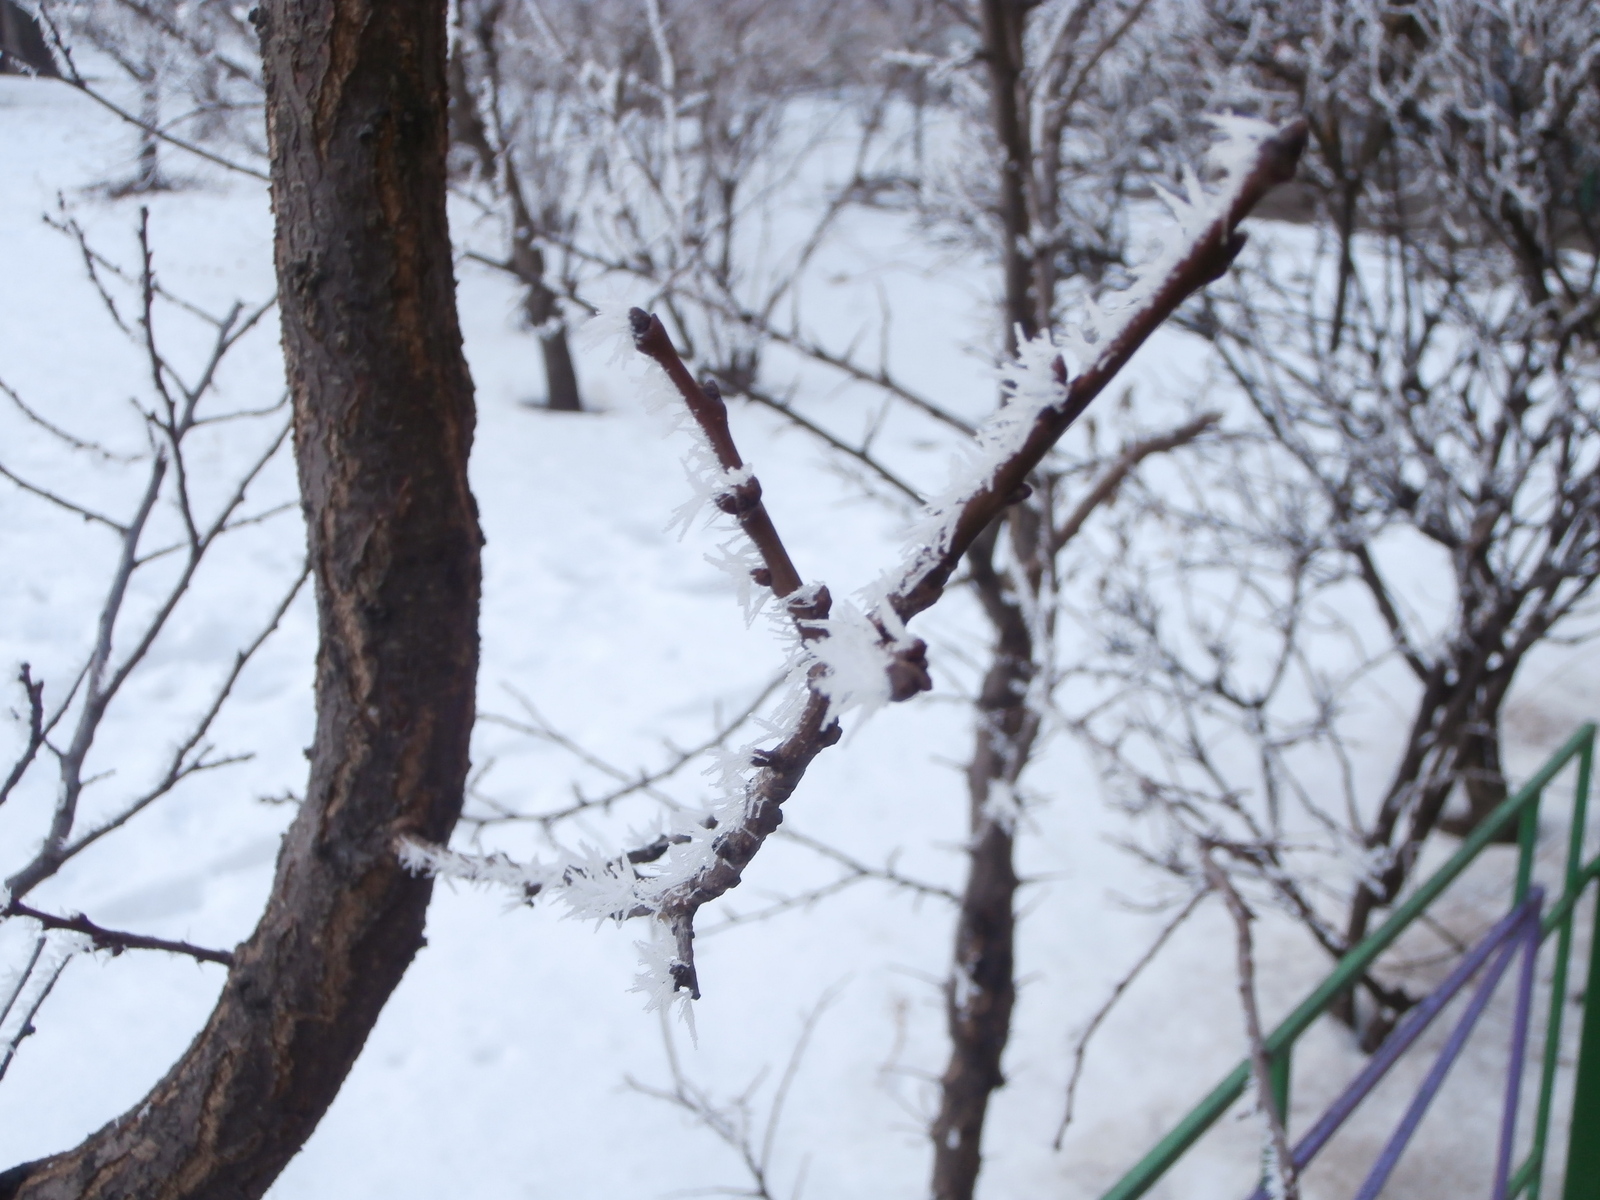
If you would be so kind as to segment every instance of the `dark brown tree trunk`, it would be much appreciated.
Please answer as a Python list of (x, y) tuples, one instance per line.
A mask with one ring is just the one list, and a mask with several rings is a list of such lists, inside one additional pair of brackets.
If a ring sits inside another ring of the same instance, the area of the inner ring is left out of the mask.
[(261, 10), (284, 346), (295, 407), (295, 442), (318, 602), (317, 723), (306, 798), (282, 845), (267, 910), (237, 955), (214, 1012), (186, 1053), (141, 1103), (70, 1152), (7, 1172), (0, 1197), (245, 1200), (261, 1196), (314, 1129), (344, 1080), (389, 995), (421, 944), (431, 883), (400, 868), (396, 838), (447, 839), (460, 809), (474, 712), (480, 536), (466, 470), (474, 420), (470, 380), (461, 351), (445, 207), (445, 5), (443, 0), (264, 0)]
[(1002, 1064), (1015, 998), (1014, 967), (1015, 909), (1014, 816), (1009, 796), (1030, 756), (1039, 725), (1025, 702), (1035, 670), (1033, 637), (1023, 608), (992, 564), (999, 533), (1012, 526), (1013, 540), (1037, 552), (1037, 520), (1018, 507), (981, 537), (967, 557), (973, 581), (998, 638), (978, 703), (978, 720), (973, 757), (967, 771), (970, 812), (969, 868), (958, 920), (953, 967), (946, 1000), (951, 1053), (941, 1084), (940, 1109), (930, 1131), (935, 1151), (931, 1194), (938, 1200), (971, 1200), (981, 1165), (982, 1136), (989, 1099), (1004, 1082)]
[[(1014, 1008), (1015, 870), (1012, 814), (994, 803), (998, 791), (1014, 783), (1028, 758), (1037, 723), (1023, 701), (1034, 672), (1032, 635), (1022, 608), (992, 564), (1000, 534), (1038, 533), (1020, 509), (1014, 509), (987, 528), (966, 557), (974, 584), (997, 639), (978, 703), (974, 754), (968, 768), (969, 815), (968, 876), (962, 897), (946, 1003), (951, 1052), (941, 1083), (939, 1111), (929, 1131), (935, 1153), (931, 1190), (934, 1200), (971, 1200), (981, 1167), (982, 1137), (989, 1099), (1004, 1082), (1001, 1066)], [(1016, 0), (983, 0), (980, 13), (989, 86), (991, 127), (1002, 155), (998, 194), (1006, 351), (1014, 355), (1020, 340), (1038, 332), (1027, 186), (1033, 163), (1026, 122), (1026, 97), (1022, 79), (1024, 29), (1029, 3)]]
[[(1464, 738), (1456, 760), (1466, 804), (1465, 813), (1447, 815), (1440, 820), (1439, 827), (1442, 832), (1459, 837), (1469, 836), (1509, 795), (1501, 758), (1501, 743), (1498, 712), (1487, 717), (1480, 715), (1473, 728)], [(1512, 823), (1501, 830), (1494, 840), (1503, 843), (1516, 843), (1518, 832), (1516, 824)]]
[(37, 20), (12, 0), (0, 0), (0, 74), (36, 75), (51, 78), (59, 78), (59, 72), (48, 44)]
[(1027, 13), (1035, 0), (982, 0), (981, 9), (983, 52), (989, 77), (991, 125), (1002, 155), (998, 194), (998, 212), (1002, 236), (1002, 262), (1006, 350), (1013, 355), (1017, 350), (1017, 332), (1027, 339), (1040, 329), (1040, 308), (1033, 293), (1034, 264), (1029, 244), (1031, 225), (1027, 196), (1033, 157), (1028, 135), (1026, 94), (1023, 82), (1024, 36)]

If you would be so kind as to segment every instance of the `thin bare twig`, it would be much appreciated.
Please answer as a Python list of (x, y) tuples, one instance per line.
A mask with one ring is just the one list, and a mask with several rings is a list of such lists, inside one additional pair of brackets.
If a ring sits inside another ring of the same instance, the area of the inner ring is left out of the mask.
[(32, 680), (30, 664), (24, 663), (20, 669), (18, 677), (28, 701), (28, 738), (25, 746), (0, 789), (0, 804), (4, 804), (35, 758), (40, 747), (45, 743), (46, 735), (43, 700), (43, 681)]
[(14, 899), (0, 913), (0, 919), (21, 918), (34, 921), (44, 929), (77, 933), (87, 937), (96, 948), (118, 955), (128, 950), (154, 950), (187, 956), (196, 960), (231, 967), (234, 961), (232, 953), (202, 947), (183, 941), (175, 941), (109, 929), (99, 925), (80, 913), (65, 917), (41, 911)]
[(1072, 1065), (1068, 1081), (1063, 1115), (1052, 1144), (1055, 1150), (1060, 1150), (1066, 1133), (1075, 1113), (1075, 1100), (1090, 1043), (1101, 1025), (1115, 1008), (1127, 991), (1210, 892), (1202, 890), (1194, 893), (1182, 908), (1163, 928), (1144, 953), (1114, 986), (1108, 998), (1090, 1019), (1074, 1045)]
[(40, 4), (39, 14), (48, 29), (52, 42), (68, 68), (60, 77), (63, 82), (84, 94), (128, 124), (151, 136), (231, 171), (265, 182), (270, 182), (270, 177), (264, 172), (232, 161), (184, 139), (175, 136), (157, 126), (135, 116), (91, 86), (79, 71), (71, 51), (48, 4)]
[(627, 796), (643, 792), (663, 802), (675, 803), (655, 786), (674, 775), (695, 758), (724, 744), (735, 731), (749, 721), (787, 678), (781, 675), (774, 677), (747, 706), (698, 745), (685, 749), (675, 749), (672, 758), (661, 768), (631, 774), (593, 753), (550, 723), (525, 696), (511, 688), (507, 689), (527, 714), (529, 722), (521, 722), (496, 714), (482, 714), (480, 719), (557, 745), (588, 765), (618, 781), (621, 786), (599, 796), (585, 796), (579, 791), (573, 803), (560, 809), (525, 814), (499, 808), (489, 817), (463, 816), (462, 823), (481, 828), (497, 824), (532, 822), (548, 828), (555, 823), (593, 809), (605, 810)]
[[(50, 970), (49, 978), (33, 1000), (21, 1021), (16, 1032), (0, 1052), (0, 1081), (3, 1079), (23, 1040), (35, 1032), (33, 1021), (42, 1006), (47, 999), (73, 955), (68, 952)], [(39, 956), (36, 952), (28, 970), (21, 982), (26, 982)]]
[(1276, 1175), (1282, 1189), (1276, 1193), (1284, 1200), (1299, 1200), (1299, 1183), (1286, 1129), (1287, 1114), (1279, 1111), (1257, 998), (1251, 926), (1255, 917), (1237, 891), (1227, 873), (1212, 857), (1211, 846), (1202, 847), (1201, 860), (1208, 884), (1222, 896), (1235, 925), (1238, 987), (1249, 1046), (1249, 1054), (1258, 1104), (1267, 1121), (1272, 1161), (1268, 1170), (1269, 1177)]

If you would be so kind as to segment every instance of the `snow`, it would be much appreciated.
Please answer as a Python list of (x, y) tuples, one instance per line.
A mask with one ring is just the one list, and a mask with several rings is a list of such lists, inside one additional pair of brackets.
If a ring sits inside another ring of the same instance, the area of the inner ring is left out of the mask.
[[(560, 909), (448, 881), (437, 888), (427, 939), (329, 1114), (269, 1194), (281, 1198), (662, 1196), (745, 1181), (735, 1156), (682, 1112), (625, 1085), (670, 1079), (660, 1025), (633, 987), (642, 940), (663, 970), (674, 948), (649, 936), (655, 923), (557, 920)], [(580, 342), (579, 374), (599, 412), (572, 416), (529, 408), (538, 353), (503, 279), (462, 262), (460, 303), (481, 415), (472, 471), (487, 536), (480, 709), (518, 718), (510, 687), (530, 697), (571, 742), (630, 772), (698, 742), (787, 668), (793, 648), (740, 619), (737, 581), (712, 563), (726, 535), (691, 525), (680, 540), (665, 529), (684, 497), (681, 442), (648, 413), (629, 365)], [(1158, 883), (1107, 842), (1129, 835), (1125, 818), (1104, 803), (1089, 759), (1058, 739), (1029, 773), (1020, 869), (1028, 879), (1008, 1083), (992, 1104), (981, 1196), (1098, 1196), (1242, 1055), (1228, 919), (1207, 904), (1126, 996), (1093, 1046), (1064, 1150), (1051, 1152), (1074, 1036), (1167, 918), (1122, 902), (1149, 899)], [(838, 988), (801, 1061), (774, 1154), (776, 1186), (822, 1197), (902, 1198), (925, 1194), (930, 1081), (943, 1069), (943, 993), (952, 923), (942, 904), (866, 881), (760, 921), (732, 920), (833, 881), (834, 867), (779, 836), (755, 859), (744, 886), (701, 914), (696, 1046), (677, 1046), (684, 1073), (715, 1097), (750, 1095), (761, 1114), (818, 998)], [(260, 911), (290, 804), (258, 801), (302, 787), (316, 618), (304, 593), (242, 681), (214, 740), (253, 759), (185, 784), (34, 895), (38, 905), (223, 948), (245, 937)], [(137, 201), (107, 199), (91, 185), (131, 171), (135, 142), (103, 112), (62, 86), (0, 77), (1, 377), (58, 422), (128, 453), (142, 449), (126, 401), (145, 387), (138, 355), (105, 321), (70, 243), (38, 222), (60, 197), (107, 253), (129, 262)], [(917, 623), (936, 673), (934, 696), (884, 708), (819, 759), (787, 809), (788, 826), (929, 883), (959, 888), (971, 711), (963, 704), (985, 636), (970, 601), (956, 594)], [(221, 971), (160, 954), (74, 958), (0, 1086), (0, 1167), (66, 1147), (137, 1102), (190, 1040), (213, 1004)], [(974, 420), (993, 405), (993, 368), (980, 352), (993, 312), (983, 267), (918, 252), (900, 217), (872, 212), (851, 220), (808, 294), (819, 336), (857, 329), (876, 309), (850, 283), (873, 274), (898, 316), (888, 343), (897, 369)], [(101, 765), (117, 768), (88, 803), (108, 805), (149, 775), (206, 700), (212, 677), (297, 571), (302, 535), (292, 511), (242, 533), (221, 551), (104, 737)], [(840, 705), (878, 701), (859, 647), (866, 621), (841, 598), (875, 581), (903, 544), (902, 514), (870, 503), (774, 414), (734, 404), (734, 429), (804, 579), (831, 581)], [(112, 546), (103, 532), (0, 486), (0, 671), (27, 661), (57, 689), (90, 636)], [(694, 766), (659, 786), (681, 813), (639, 793), (542, 835), (536, 825), (464, 830), (455, 844), (499, 884), (550, 881), (512, 862), (586, 863), (577, 915), (602, 917), (635, 899), (638, 881), (606, 874), (612, 854), (664, 831), (690, 831), (714, 797)], [(270, 214), (261, 188), (194, 168), (188, 189), (148, 198), (159, 273), (168, 287), (214, 310), (271, 294)], [(1392, 1185), (1395, 1195), (1453, 1197), (1476, 1189), (1509, 1014), (1503, 994)], [(606, 789), (604, 775), (550, 741), (485, 724), (475, 751), (479, 795), (539, 812)], [(1511, 719), (1515, 768), (1525, 770), (1595, 707), (1593, 657), (1564, 652), (1536, 666)], [(111, 510), (126, 507), (139, 475), (115, 462), (86, 465), (6, 416), (0, 460)], [(1260, 1167), (1258, 1122), (1225, 1120), (1156, 1196), (1243, 1195)], [(1264, 1019), (1276, 1020), (1327, 970), (1299, 933), (1269, 914), (1257, 934)], [(1310, 1196), (1347, 1194), (1409, 1094), (1398, 1078), (1307, 1177)], [(1293, 1124), (1300, 1129), (1361, 1059), (1326, 1021), (1308, 1034), (1296, 1063)], [(242, 344), (222, 383), (229, 403), (271, 403), (283, 385), (271, 320)], [(1140, 396), (1175, 403), (1200, 370), (1192, 346), (1165, 334), (1131, 368)], [(51, 794), (44, 776), (0, 811), (0, 873), (31, 851)], [(880, 435), (897, 468), (931, 489), (950, 445), (895, 417)], [(1453, 902), (1465, 928), (1501, 904), (1508, 860), (1499, 852)], [(840, 423), (871, 418), (859, 390), (826, 391), (782, 352), (773, 353)], [(200, 458), (218, 480), (250, 454), (218, 426)], [(15, 921), (0, 927), (0, 980), (23, 959), (34, 934)], [(279, 456), (255, 504), (294, 499), (292, 463)], [(736, 782), (759, 726), (733, 735), (723, 764)], [(201, 333), (172, 316), (167, 327), (181, 356), (198, 354)], [(1398, 734), (1375, 719), (1366, 744), (1380, 763)], [(663, 871), (695, 848), (674, 845)], [(1555, 792), (1545, 820), (1560, 834)]]

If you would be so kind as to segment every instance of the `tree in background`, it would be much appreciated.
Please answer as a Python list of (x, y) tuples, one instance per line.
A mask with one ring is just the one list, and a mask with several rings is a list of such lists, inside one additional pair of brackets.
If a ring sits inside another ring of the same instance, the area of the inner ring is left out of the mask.
[[(1596, 138), (1600, 123), (1600, 23), (1592, 2), (1481, 6), (1440, 1), (1398, 7), (1376, 3), (1212, 7), (1210, 83), (1220, 103), (1259, 113), (1305, 112), (1311, 141), (1297, 184), (1275, 200), (1274, 212), (1310, 226), (1267, 241), (1183, 320), (1215, 348), (1224, 387), (1248, 402), (1250, 443), (1234, 443), (1164, 511), (1183, 550), (1168, 564), (1134, 554), (1115, 569), (1108, 669), (1134, 699), (1098, 740), (1128, 775), (1139, 808), (1154, 799), (1189, 835), (1230, 847), (1226, 858), (1294, 913), (1336, 958), (1363, 940), (1374, 913), (1399, 898), (1429, 837), (1468, 830), (1506, 795), (1500, 748), (1501, 715), (1520, 668), (1542, 643), (1585, 635), (1600, 564), (1600, 377), (1596, 373)], [(1377, 689), (1406, 705), (1406, 733), (1375, 809), (1358, 794), (1352, 738)], [(1369, 976), (1363, 1039), (1375, 1047), (1411, 997)], [(1290, 847), (1309, 842), (1355, 876), (1342, 916), (1317, 892), (1326, 869)], [(1172, 844), (1156, 856), (1192, 879), (1201, 867)], [(1430, 599), (1441, 575), (1451, 583), (1444, 609)]]

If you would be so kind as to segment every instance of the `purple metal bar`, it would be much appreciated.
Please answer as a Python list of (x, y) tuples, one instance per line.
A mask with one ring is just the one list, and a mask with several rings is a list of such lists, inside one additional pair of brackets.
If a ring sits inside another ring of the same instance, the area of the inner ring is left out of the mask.
[(1492, 1200), (1509, 1200), (1508, 1189), (1531, 1013), (1536, 961), (1542, 940), (1541, 915), (1542, 889), (1530, 888), (1526, 907), (1531, 907), (1519, 936), (1524, 948), (1510, 1050), (1508, 1077)]
[[(1494, 990), (1518, 948), (1514, 941), (1505, 947), (1478, 986), (1469, 1004), (1396, 1130), (1375, 1163), (1356, 1200), (1376, 1200), (1480, 1017), (1490, 1001)], [(1519, 925), (1529, 921), (1535, 948), (1539, 932), (1537, 916), (1542, 899), (1542, 891), (1536, 895), (1530, 888), (1527, 902), (1517, 910)]]
[[(1497, 949), (1521, 932), (1530, 911), (1536, 913), (1543, 891), (1533, 889), (1526, 902), (1500, 920), (1467, 955), (1436, 990), (1412, 1008), (1352, 1082), (1295, 1147), (1292, 1156), (1296, 1170), (1303, 1170), (1401, 1057)], [(1265, 1184), (1252, 1193), (1249, 1200), (1269, 1200)], [(1498, 980), (1515, 945), (1497, 967), (1493, 979)], [(1537, 931), (1537, 915), (1533, 916), (1532, 928)]]

